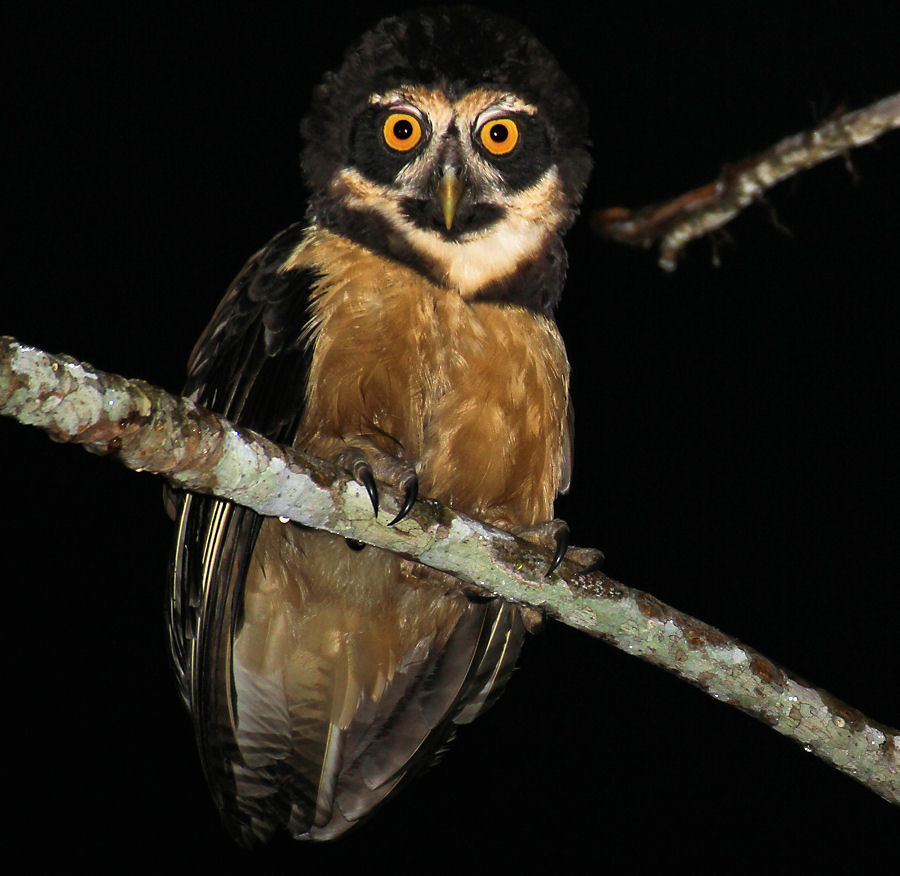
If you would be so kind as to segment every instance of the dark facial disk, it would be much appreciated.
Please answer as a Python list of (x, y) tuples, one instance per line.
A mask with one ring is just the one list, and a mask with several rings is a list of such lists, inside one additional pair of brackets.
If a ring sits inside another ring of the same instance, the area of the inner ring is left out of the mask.
[[(554, 163), (555, 157), (545, 119), (522, 112), (513, 112), (461, 130), (455, 123), (448, 132), (436, 132), (425, 114), (413, 132), (408, 120), (388, 107), (370, 106), (356, 118), (351, 135), (350, 165), (374, 182), (395, 187), (404, 168), (418, 159), (428, 147), (433, 136), (441, 136), (445, 139), (435, 157), (434, 166), (424, 185), (399, 199), (403, 215), (417, 227), (437, 233), (450, 241), (484, 229), (504, 217), (505, 209), (495, 202), (498, 196), (509, 195), (534, 185)], [(446, 227), (445, 215), (436, 193), (441, 174), (451, 166), (464, 186), (450, 229)], [(469, 138), (466, 151), (473, 152), (496, 171), (484, 179), (462, 160), (461, 138)]]
[[(525, 186), (550, 163), (541, 153), (552, 154), (567, 201), (576, 209), (590, 170), (590, 159), (586, 150), (587, 113), (577, 93), (551, 54), (520, 25), (494, 13), (466, 6), (419, 10), (381, 22), (362, 37), (336, 73), (329, 74), (315, 92), (311, 110), (301, 127), (306, 141), (302, 161), (304, 176), (313, 196), (313, 207), (339, 169), (364, 160), (370, 164), (356, 164), (368, 178), (385, 180), (392, 166), (391, 157), (371, 151), (368, 158), (362, 158), (358, 136), (365, 138), (361, 122), (373, 93), (385, 93), (405, 84), (413, 83), (443, 89), (453, 101), (477, 86), (513, 93), (539, 108), (543, 127), (537, 136), (539, 147), (530, 141), (527, 160), (512, 159), (503, 162), (505, 183), (514, 188)], [(525, 137), (535, 140), (526, 123)], [(373, 125), (373, 136), (380, 129)]]
[[(401, 151), (388, 145), (385, 135), (385, 126), (393, 114), (391, 109), (379, 106), (369, 106), (355, 118), (352, 128), (349, 159), (348, 164), (354, 167), (370, 180), (387, 185), (394, 185), (397, 176), (403, 168), (422, 153), (430, 139), (432, 131), (426, 116), (421, 119), (421, 135), (416, 144), (407, 150)], [(402, 127), (403, 119), (394, 124), (395, 129)]]
[(340, 70), (324, 77), (304, 123), (303, 173), (310, 190), (309, 219), (466, 297), (518, 304), (544, 312), (553, 308), (566, 273), (562, 236), (574, 220), (590, 168), (586, 137), (587, 115), (576, 91), (546, 49), (522, 27), (501, 17), (469, 7), (421, 10), (379, 23), (350, 50)]

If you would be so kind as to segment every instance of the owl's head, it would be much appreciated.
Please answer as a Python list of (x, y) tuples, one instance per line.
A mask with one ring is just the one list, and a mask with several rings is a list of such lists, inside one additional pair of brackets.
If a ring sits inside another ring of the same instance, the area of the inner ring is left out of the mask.
[(516, 277), (543, 288), (528, 303), (545, 310), (554, 303), (566, 264), (560, 237), (574, 219), (591, 166), (587, 149), (587, 112), (572, 84), (546, 49), (520, 25), (492, 13), (466, 6), (419, 11), (381, 21), (350, 50), (338, 72), (325, 75), (302, 127), (305, 142), (301, 164), (311, 193), (310, 213), (315, 220), (377, 252), (409, 264), (438, 283), (456, 288), (467, 297), (507, 298)]

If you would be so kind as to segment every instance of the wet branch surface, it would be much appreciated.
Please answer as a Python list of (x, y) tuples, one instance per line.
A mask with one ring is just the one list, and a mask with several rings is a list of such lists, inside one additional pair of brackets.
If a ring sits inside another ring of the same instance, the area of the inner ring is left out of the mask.
[(762, 200), (766, 191), (785, 179), (835, 157), (848, 154), (850, 149), (871, 143), (883, 134), (900, 126), (900, 92), (878, 101), (862, 109), (837, 115), (812, 130), (787, 137), (755, 156), (739, 163), (725, 166), (717, 179), (666, 202), (634, 210), (622, 206), (597, 210), (592, 217), (592, 227), (600, 235), (619, 242), (648, 247), (660, 241), (659, 266), (665, 270), (674, 272), (680, 252), (693, 240), (720, 229), (750, 204)]
[(465, 586), (527, 606), (678, 675), (715, 698), (749, 713), (895, 804), (900, 803), (900, 735), (793, 674), (746, 645), (640, 591), (632, 589), (598, 572), (586, 573), (568, 559), (548, 580), (542, 576), (549, 563), (549, 552), (428, 500), (420, 500), (400, 525), (387, 527), (403, 498), (382, 487), (386, 501), (381, 520), (374, 519), (366, 490), (332, 465), (275, 444), (181, 398), (174, 397), (142, 381), (104, 373), (64, 355), (55, 356), (5, 337), (0, 340), (0, 413), (46, 430), (55, 441), (82, 443), (91, 452), (116, 455), (128, 468), (161, 474), (176, 487), (222, 496), (266, 515), (282, 517), (394, 551), (455, 575)]

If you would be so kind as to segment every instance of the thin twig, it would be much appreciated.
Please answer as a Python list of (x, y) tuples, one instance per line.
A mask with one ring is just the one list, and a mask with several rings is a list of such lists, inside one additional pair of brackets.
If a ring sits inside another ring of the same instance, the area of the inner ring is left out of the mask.
[(692, 240), (724, 226), (748, 205), (762, 198), (765, 192), (786, 178), (837, 156), (847, 154), (848, 150), (872, 142), (887, 131), (900, 127), (900, 92), (859, 110), (837, 116), (810, 131), (787, 137), (763, 152), (738, 164), (725, 166), (718, 179), (664, 203), (651, 205), (635, 211), (620, 206), (596, 211), (592, 217), (593, 228), (599, 234), (617, 241), (648, 247), (661, 239), (659, 264), (665, 271), (675, 270), (680, 252)]
[[(250, 431), (240, 429), (186, 399), (175, 398), (145, 383), (101, 372), (66, 356), (54, 356), (7, 338), (0, 338), (0, 412), (48, 431), (56, 440), (77, 442), (98, 453), (115, 453), (128, 467), (163, 474), (173, 485), (230, 499), (266, 515), (283, 517), (394, 551), (455, 575), (469, 587), (537, 610), (674, 673), (718, 699), (751, 714), (890, 801), (900, 805), (900, 735), (789, 672), (746, 645), (640, 591), (566, 561), (549, 581), (543, 577), (550, 553), (429, 500), (419, 501), (403, 523), (390, 527), (374, 519), (365, 490), (333, 466), (279, 446)], [(385, 489), (387, 512), (392, 517), (400, 497)]]

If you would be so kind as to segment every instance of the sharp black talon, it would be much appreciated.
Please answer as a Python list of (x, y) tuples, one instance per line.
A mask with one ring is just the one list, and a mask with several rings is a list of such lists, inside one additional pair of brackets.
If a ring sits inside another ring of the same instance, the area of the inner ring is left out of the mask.
[(415, 503), (418, 492), (418, 480), (414, 477), (407, 485), (405, 489), (404, 500), (402, 506), (392, 521), (387, 526), (392, 526), (405, 518)]
[(366, 464), (362, 464), (357, 467), (355, 474), (357, 478), (365, 488), (372, 504), (375, 517), (377, 517), (379, 509), (379, 500), (378, 491), (371, 468)]
[(345, 540), (348, 547), (352, 550), (357, 552), (362, 550), (366, 545), (365, 543), (351, 538), (346, 538)]
[(568, 526), (564, 524), (558, 530), (555, 535), (556, 545), (556, 550), (552, 561), (544, 577), (549, 577), (558, 567), (564, 558), (570, 543), (570, 531)]

